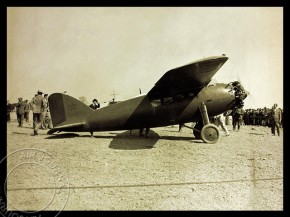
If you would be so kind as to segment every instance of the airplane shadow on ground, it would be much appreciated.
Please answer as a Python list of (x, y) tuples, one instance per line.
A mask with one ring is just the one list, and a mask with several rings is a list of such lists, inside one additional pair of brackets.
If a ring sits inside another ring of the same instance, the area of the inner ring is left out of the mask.
[(160, 136), (155, 132), (152, 130), (149, 131), (148, 138), (144, 136), (139, 137), (138, 130), (132, 130), (131, 134), (130, 135), (130, 131), (127, 131), (114, 136), (109, 146), (109, 148), (116, 149), (128, 150), (149, 149), (154, 148), (154, 146), (158, 140), (162, 140), (181, 141), (193, 141), (194, 139), (194, 143), (200, 143), (200, 141), (199, 141), (193, 137), (189, 137), (181, 136), (180, 137), (174, 136)]
[[(130, 131), (126, 131), (121, 133), (108, 133), (111, 135), (96, 135), (97, 133), (96, 131), (95, 134), (92, 139), (97, 138), (102, 139), (113, 139), (110, 143), (109, 148), (114, 149), (128, 150), (149, 149), (154, 148), (154, 146), (158, 140), (182, 141), (188, 141), (192, 143), (204, 143), (199, 139), (197, 139), (192, 136), (160, 136), (155, 132), (152, 130), (149, 131), (149, 136), (147, 139), (144, 135), (140, 137), (139, 135), (139, 131), (137, 130), (132, 130), (130, 134)], [(62, 133), (54, 135), (50, 135), (44, 139), (67, 139), (79, 137), (92, 137), (88, 134), (89, 135), (80, 135), (76, 133)]]
[(150, 137), (146, 138), (145, 136), (139, 136), (138, 131), (134, 130), (133, 129), (130, 135), (130, 131), (126, 131), (115, 136), (113, 136), (113, 140), (111, 142), (109, 146), (109, 148), (113, 149), (130, 150), (149, 149), (153, 148), (156, 143), (160, 138), (160, 137), (157, 133), (152, 130), (150, 130), (148, 136)]

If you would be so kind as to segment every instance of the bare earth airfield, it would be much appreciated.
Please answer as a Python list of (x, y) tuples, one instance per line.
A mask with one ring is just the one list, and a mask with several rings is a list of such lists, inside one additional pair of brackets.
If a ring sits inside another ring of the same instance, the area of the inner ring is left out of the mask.
[(22, 164), (22, 170), (12, 169), (15, 159), (8, 156), (8, 166), (7, 171), (11, 171), (7, 179), (8, 209), (29, 210), (151, 210), (283, 210), (283, 129), (280, 137), (271, 135), (270, 128), (259, 126), (243, 126), (239, 132), (233, 131), (231, 126), (227, 126), (230, 131), (231, 135), (226, 138), (220, 128), (221, 136), (220, 141), (215, 144), (207, 144), (194, 138), (192, 130), (184, 128), (178, 133), (178, 126), (173, 126), (150, 129), (149, 138), (140, 137), (135, 129), (131, 134), (127, 131), (103, 132), (95, 132), (92, 139), (89, 133), (62, 133), (52, 136), (46, 134), (48, 130), (40, 130), (38, 136), (32, 136), (32, 121), (25, 123), (23, 128), (18, 128), (14, 113), (11, 113), (11, 122), (7, 124), (7, 154), (24, 149), (38, 149), (50, 154), (68, 178), (70, 184), (66, 187), (67, 192), (60, 193), (52, 199), (55, 189), (55, 183), (50, 172), (45, 168), (31, 164)]

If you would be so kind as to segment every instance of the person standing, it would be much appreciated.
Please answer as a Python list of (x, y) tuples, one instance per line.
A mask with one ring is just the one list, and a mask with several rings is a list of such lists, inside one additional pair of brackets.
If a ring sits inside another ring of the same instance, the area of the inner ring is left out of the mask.
[[(93, 102), (89, 107), (95, 110), (98, 108), (100, 108), (100, 104), (97, 99), (93, 99), (93, 101), (91, 102)], [(93, 131), (90, 131), (91, 137), (93, 137)]]
[(243, 108), (244, 107), (239, 107), (241, 108), (237, 108), (235, 111), (234, 109), (232, 114), (233, 124), (233, 131), (235, 131), (236, 130), (236, 126), (237, 126), (237, 130), (239, 130), (243, 120), (243, 116), (245, 112)]
[(10, 113), (12, 109), (11, 110), (11, 105), (8, 99), (7, 102), (7, 122), (10, 122), (11, 118), (10, 117)]
[(218, 115), (214, 117), (213, 118), (212, 122), (218, 127), (221, 126), (222, 130), (224, 131), (226, 136), (229, 136), (230, 134), (223, 120), (222, 119), (222, 115), (220, 115), (222, 114)]
[(100, 108), (100, 104), (97, 99), (95, 99), (91, 102), (93, 102), (89, 107), (95, 110), (98, 108)]
[(25, 100), (25, 106), (24, 110), (25, 114), (24, 112), (24, 118), (26, 122), (29, 122), (29, 117), (30, 107), (30, 103), (29, 105), (28, 100)]
[(33, 112), (33, 130), (35, 128), (35, 124), (34, 121), (35, 117), (35, 113), (36, 109), (35, 108), (35, 104), (32, 102), (34, 102), (34, 98), (39, 94), (35, 94), (35, 95), (29, 103), (30, 107), (30, 108)]
[(49, 109), (48, 94), (44, 94), (43, 105), (44, 112), (43, 113), (42, 128), (45, 129), (48, 127), (50, 129), (54, 128), (52, 127), (52, 123)]
[(37, 93), (37, 97), (36, 95), (33, 99), (33, 111), (34, 131), (34, 135), (38, 135), (38, 130), (41, 126), (43, 118), (44, 106), (43, 100), (44, 101), (42, 94), (42, 91), (39, 90)]
[(16, 111), (18, 123), (19, 124), (18, 127), (23, 127), (24, 116), (25, 110), (24, 111), (25, 107), (25, 104), (21, 97), (18, 98), (19, 101), (16, 106)]
[(275, 136), (275, 128), (277, 131), (277, 135), (280, 136), (280, 129), (279, 129), (282, 118), (281, 110), (276, 107), (279, 105), (275, 104), (274, 104), (272, 108), (271, 117), (271, 130), (272, 136)]
[[(150, 129), (149, 127), (146, 127), (145, 132), (145, 137), (148, 138), (148, 136)], [(144, 128), (140, 128), (139, 131), (139, 135), (140, 137), (144, 135), (143, 134)]]

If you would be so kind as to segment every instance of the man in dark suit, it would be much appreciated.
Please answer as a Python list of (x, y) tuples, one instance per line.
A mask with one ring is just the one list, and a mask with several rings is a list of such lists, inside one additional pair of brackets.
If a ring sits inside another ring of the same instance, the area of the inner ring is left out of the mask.
[(281, 109), (277, 108), (279, 106), (276, 104), (274, 104), (272, 108), (271, 117), (271, 130), (272, 136), (275, 136), (275, 129), (277, 129), (277, 133), (279, 137), (280, 136), (280, 132), (279, 128), (281, 123), (282, 117)]
[(240, 129), (241, 124), (242, 126), (243, 117), (245, 112), (243, 108), (244, 107), (240, 107), (233, 111), (232, 115), (233, 125), (233, 131), (235, 131), (236, 130), (236, 126), (237, 126), (237, 130), (241, 130)]

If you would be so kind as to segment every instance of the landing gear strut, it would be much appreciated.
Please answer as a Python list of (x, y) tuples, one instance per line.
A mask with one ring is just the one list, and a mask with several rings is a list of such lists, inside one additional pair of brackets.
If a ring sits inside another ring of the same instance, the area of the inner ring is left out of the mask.
[(211, 123), (210, 124), (206, 106), (203, 101), (199, 107), (202, 117), (202, 122), (198, 122), (194, 128), (193, 131), (194, 136), (199, 139), (200, 138), (206, 143), (215, 143), (219, 140), (220, 136), (218, 127), (215, 125)]

